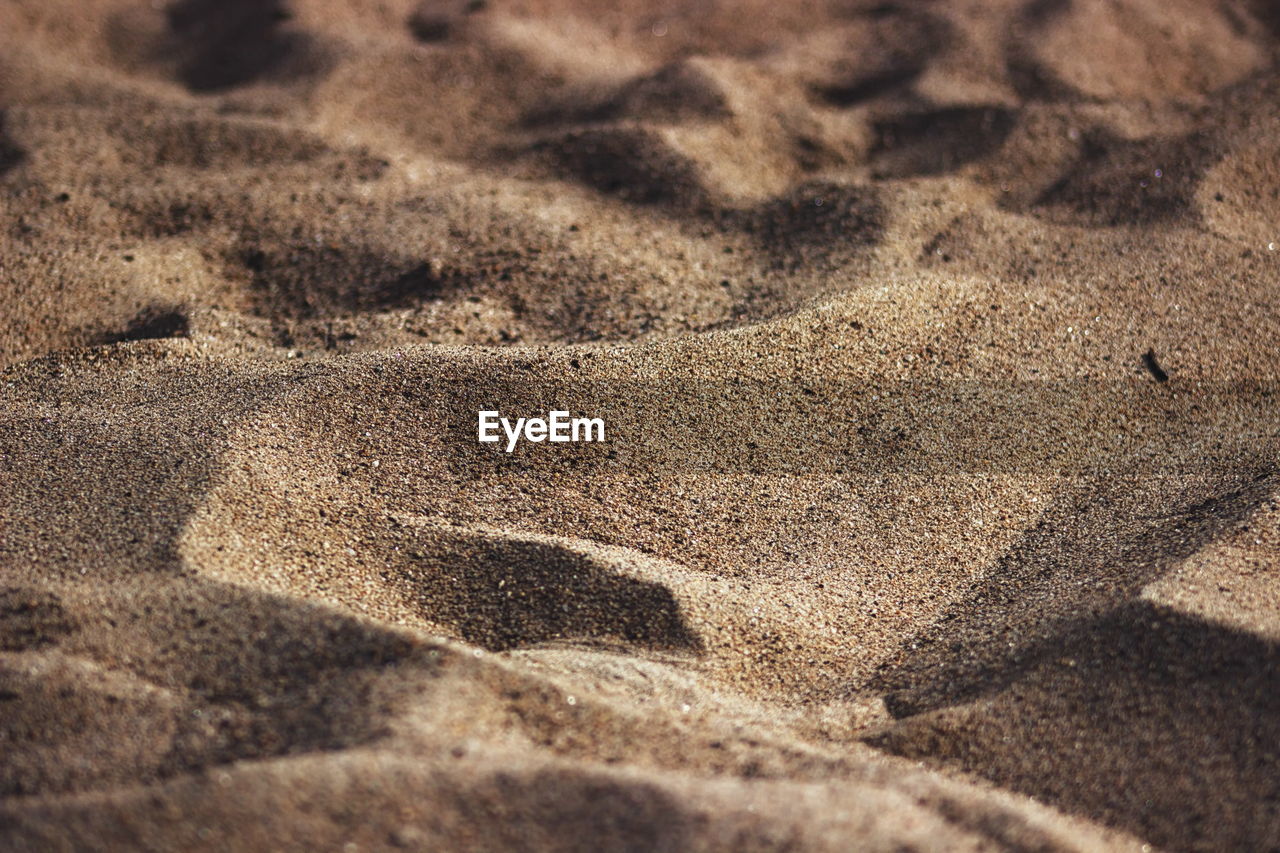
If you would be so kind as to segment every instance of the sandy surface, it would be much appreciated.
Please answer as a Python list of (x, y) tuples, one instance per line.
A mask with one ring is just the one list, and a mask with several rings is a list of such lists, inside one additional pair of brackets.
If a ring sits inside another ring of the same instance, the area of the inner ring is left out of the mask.
[[(1280, 370), (1280, 16), (1267, 0), (968, 0), (961, 2), (466, 0), (4, 1), (0, 18), (0, 848), (222, 850), (1270, 849), (1280, 845)], [(509, 455), (474, 440), (478, 409), (528, 416), (555, 406), (606, 418), (604, 444), (525, 445)]]

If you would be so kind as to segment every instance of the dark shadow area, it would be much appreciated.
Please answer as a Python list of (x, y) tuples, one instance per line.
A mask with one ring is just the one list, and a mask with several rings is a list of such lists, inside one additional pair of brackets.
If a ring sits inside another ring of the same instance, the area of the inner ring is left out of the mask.
[(186, 595), (201, 602), (199, 608), (182, 607), (178, 598), (165, 618), (173, 633), (201, 657), (201, 665), (167, 658), (150, 662), (141, 674), (152, 680), (181, 687), (208, 709), (207, 716), (226, 720), (211, 736), (206, 731), (186, 742), (179, 740), (159, 770), (166, 775), (231, 761), (322, 750), (337, 750), (369, 742), (383, 736), (392, 708), (375, 701), (372, 686), (379, 670), (396, 663), (417, 666), (433, 672), (436, 664), (425, 655), (425, 650), (399, 633), (353, 619), (330, 607), (202, 579), (190, 579)]
[(576, 179), (595, 190), (637, 204), (664, 204), (696, 207), (705, 202), (706, 192), (695, 164), (674, 149), (655, 131), (640, 127), (604, 127), (574, 131), (556, 140), (538, 145), (534, 149), (548, 157), (556, 171)]
[(712, 216), (718, 224), (748, 235), (775, 269), (793, 272), (810, 265), (831, 266), (846, 262), (853, 256), (880, 242), (883, 237), (885, 212), (873, 187), (841, 185), (827, 182), (814, 182), (798, 186), (790, 192), (749, 209), (719, 211)]
[(953, 607), (931, 627), (913, 637), (896, 664), (885, 668), (870, 686), (884, 694), (889, 711), (899, 718), (962, 703), (1004, 689), (1037, 664), (1034, 652), (1042, 644), (1054, 644), (1080, 620), (1103, 619), (1114, 609), (1129, 606), (1145, 586), (1252, 514), (1277, 491), (1277, 476), (1268, 471), (1244, 475), (1235, 487), (1209, 497), (1186, 495), (1183, 503), (1161, 507), (1157, 513), (1142, 499), (1140, 477), (1110, 477), (1065, 496), (992, 567), (970, 595)]
[[(105, 681), (54, 668), (0, 667), (0, 734), (6, 745), (6, 761), (0, 764), (0, 797), (84, 791), (116, 784), (142, 784), (237, 761), (352, 747), (382, 738), (392, 707), (374, 694), (379, 670), (397, 664), (420, 667), (428, 678), (437, 664), (407, 637), (357, 621), (330, 608), (187, 575), (176, 581), (159, 580), (143, 589), (133, 580), (119, 584), (89, 612), (82, 607), (75, 619), (94, 635), (63, 642), (61, 651), (100, 666), (109, 675)], [(153, 636), (169, 636), (168, 643), (129, 643), (143, 614)], [(111, 652), (113, 635), (136, 650), (122, 661)], [(80, 759), (58, 761), (57, 754)]]
[(0, 178), (21, 164), (26, 158), (26, 152), (19, 146), (10, 140), (5, 132), (5, 125), (6, 117), (4, 111), (0, 109)]
[[(0, 515), (6, 526), (0, 539), (0, 566), (29, 566), (29, 553), (48, 554), (45, 581), (79, 577), (82, 565), (108, 575), (117, 572), (171, 574), (180, 571), (175, 542), (189, 514), (199, 506), (226, 445), (227, 428), (255, 406), (279, 380), (248, 375), (218, 396), (210, 395), (207, 377), (199, 370), (170, 369), (160, 378), (167, 356), (163, 343), (153, 343), (156, 353), (141, 349), (127, 357), (130, 382), (105, 383), (96, 367), (68, 370), (62, 352), (29, 362), (18, 368), (28, 380), (22, 392), (10, 391), (17, 411), (34, 404), (58, 406), (59, 418), (0, 419), (0, 459), (39, 460), (38, 467), (9, 465), (0, 494)], [(128, 427), (100, 416), (111, 409), (127, 412), (137, 423)], [(188, 408), (187, 399), (204, 400), (206, 405)], [(165, 390), (159, 395), (151, 382), (158, 383)]]
[(108, 333), (102, 336), (101, 343), (108, 344), (129, 341), (185, 337), (189, 330), (189, 319), (182, 311), (153, 308), (142, 312), (122, 331)]
[(943, 174), (992, 153), (1002, 145), (1015, 125), (1016, 117), (1014, 111), (993, 107), (957, 107), (919, 111), (894, 115), (877, 121), (874, 126), (876, 137), (871, 153), (872, 166), (877, 177), (890, 178)]
[(288, 79), (322, 71), (327, 63), (310, 35), (287, 27), (293, 15), (284, 0), (181, 0), (168, 8), (168, 20), (180, 61), (179, 77), (191, 90), (198, 92), (215, 92), (269, 78)]
[(1194, 198), (1199, 181), (1219, 156), (1210, 136), (1200, 132), (1183, 136), (1136, 140), (1120, 139), (1095, 131), (1085, 137), (1081, 157), (1031, 204), (1030, 211), (1057, 222), (1098, 226), (1111, 226), (1167, 222), (1196, 217)]
[(1270, 0), (1252, 0), (1249, 7), (1252, 13), (1269, 31), (1275, 38), (1280, 39), (1280, 6)]
[(924, 70), (924, 62), (877, 71), (844, 83), (820, 86), (816, 90), (820, 97), (828, 104), (838, 107), (851, 107), (863, 102), (892, 92), (911, 84)]
[(1272, 849), (1280, 840), (1280, 652), (1272, 642), (1141, 600), (1143, 588), (1244, 521), (1278, 492), (1273, 465), (1261, 460), (1252, 470), (1242, 465), (1208, 494), (1194, 479), (1179, 493), (1164, 483), (1158, 504), (1140, 475), (1103, 477), (1064, 496), (990, 570), (972, 593), (926, 630), (913, 637), (871, 683), (898, 722), (868, 741), (891, 752), (953, 765), (1054, 805), (1179, 849)]
[(607, 563), (561, 544), (462, 530), (430, 533), (409, 552), (412, 560), (397, 570), (421, 605), (424, 618), (449, 625), (466, 641), (497, 651), (554, 640), (613, 639), (657, 649), (700, 651), (703, 643), (685, 621), (678, 601), (665, 585), (623, 575)]
[(487, 0), (447, 0), (443, 2), (436, 0), (420, 3), (407, 20), (407, 27), (415, 40), (425, 43), (433, 43), (448, 39), (469, 16), (485, 10), (487, 6)]
[(1060, 808), (1114, 826), (1170, 849), (1269, 850), (1280, 842), (1280, 648), (1257, 637), (1142, 601), (1134, 601), (1096, 618), (1072, 623), (1051, 639), (1023, 649), (1017, 672), (992, 677), (1008, 687), (977, 704), (906, 719), (871, 743), (910, 758), (942, 760)]
[(444, 295), (451, 286), (448, 271), (434, 272), (429, 264), (412, 258), (381, 254), (362, 246), (336, 243), (318, 244), (312, 241), (281, 243), (263, 241), (244, 244), (229, 260), (248, 272), (260, 315), (271, 317), (311, 318), (331, 314), (347, 314), (412, 306)]

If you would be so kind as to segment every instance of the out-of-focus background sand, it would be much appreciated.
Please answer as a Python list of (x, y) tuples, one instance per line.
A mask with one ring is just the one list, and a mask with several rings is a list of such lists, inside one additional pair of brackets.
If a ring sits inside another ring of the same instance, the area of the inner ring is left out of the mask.
[[(0, 848), (25, 849), (886, 849), (1269, 849), (1280, 845), (1280, 471), (1276, 461), (1280, 258), (1280, 15), (1267, 0), (993, 0), (989, 2), (450, 0), (4, 0), (0, 18)], [(564, 399), (611, 419), (604, 446), (528, 446), (509, 456), (474, 443), (474, 410)]]

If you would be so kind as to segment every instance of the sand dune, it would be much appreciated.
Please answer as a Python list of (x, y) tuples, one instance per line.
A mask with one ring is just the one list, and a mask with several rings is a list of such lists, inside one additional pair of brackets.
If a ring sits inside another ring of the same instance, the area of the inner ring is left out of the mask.
[[(1265, 849), (1280, 845), (1277, 395), (1280, 253), (1280, 19), (1269, 2), (674, 2), (323, 0), (152, 3), (13, 0), (0, 5), (0, 848), (11, 849)], [(527, 414), (558, 408), (604, 417), (607, 442), (503, 448), (476, 442), (477, 410)]]

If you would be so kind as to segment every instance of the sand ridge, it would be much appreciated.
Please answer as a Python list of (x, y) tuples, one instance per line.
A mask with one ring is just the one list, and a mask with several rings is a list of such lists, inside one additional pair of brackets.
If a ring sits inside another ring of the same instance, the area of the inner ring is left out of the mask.
[[(0, 16), (0, 845), (10, 849), (849, 849), (1232, 849), (1280, 845), (1276, 764), (1277, 373), (1280, 156), (1275, 13), (1267, 2), (668, 2), (328, 0), (136, 3), (12, 0)], [(545, 412), (551, 403), (607, 416), (611, 439), (600, 446), (526, 446), (509, 455), (473, 442), (478, 407)]]

